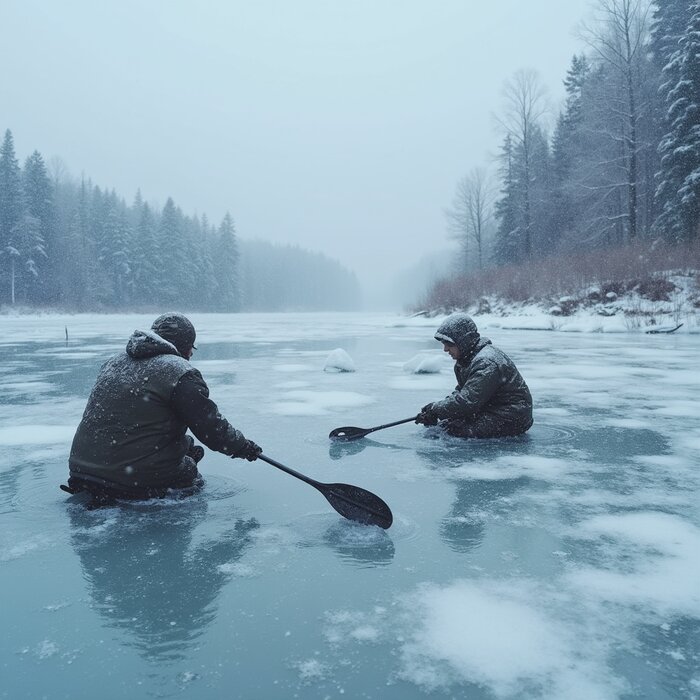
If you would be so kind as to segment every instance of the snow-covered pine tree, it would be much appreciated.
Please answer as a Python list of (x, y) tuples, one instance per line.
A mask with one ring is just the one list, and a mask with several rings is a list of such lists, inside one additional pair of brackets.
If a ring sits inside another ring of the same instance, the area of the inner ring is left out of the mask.
[(210, 310), (215, 308), (219, 292), (214, 266), (214, 242), (216, 237), (215, 232), (210, 224), (207, 216), (203, 214), (200, 219), (199, 226), (199, 235), (198, 244), (200, 249), (199, 296), (200, 304), (203, 309)]
[(18, 161), (15, 154), (14, 141), (11, 131), (7, 128), (0, 151), (0, 300), (7, 300), (14, 305), (15, 299), (15, 281), (18, 251), (12, 245), (13, 235), (23, 216), (21, 173)]
[(664, 74), (672, 78), (663, 84), (668, 87), (666, 98), (668, 109), (666, 119), (669, 129), (660, 143), (661, 165), (657, 195), (661, 210), (655, 228), (672, 242), (686, 242), (698, 238), (700, 225), (700, 0), (695, 0), (688, 5), (688, 19), (685, 31), (679, 37), (677, 50), (671, 54), (669, 61), (664, 68)]
[(514, 149), (511, 136), (507, 133), (501, 151), (499, 172), (501, 179), (501, 195), (495, 205), (495, 216), (498, 222), (495, 238), (493, 254), (494, 262), (498, 265), (510, 264), (520, 260), (519, 245), (520, 236), (518, 211), (520, 207), (518, 186), (514, 163)]
[(558, 117), (552, 140), (552, 191), (551, 195), (552, 217), (552, 227), (556, 240), (567, 247), (571, 247), (581, 210), (577, 205), (578, 186), (576, 182), (584, 141), (582, 113), (583, 90), (590, 70), (590, 65), (585, 55), (581, 54), (573, 57), (564, 82), (567, 95), (565, 105)]
[(239, 257), (238, 247), (233, 220), (228, 211), (219, 226), (218, 235), (215, 246), (214, 268), (217, 285), (218, 295), (215, 308), (220, 311), (233, 312), (240, 310)]
[(99, 252), (99, 258), (111, 284), (112, 295), (110, 303), (117, 307), (122, 307), (128, 302), (131, 283), (131, 258), (132, 234), (124, 211), (125, 207), (118, 199), (115, 192), (111, 192), (108, 198), (101, 246)]
[(183, 290), (187, 290), (192, 282), (193, 271), (187, 257), (187, 249), (182, 212), (174, 203), (170, 196), (162, 211), (158, 231), (158, 266), (160, 273), (158, 277), (159, 291), (158, 296), (161, 302), (167, 306), (175, 308), (181, 306), (183, 298)]
[(40, 256), (35, 260), (37, 275), (34, 282), (28, 290), (28, 300), (43, 304), (59, 302), (60, 290), (58, 279), (60, 274), (59, 251), (53, 193), (53, 186), (49, 178), (44, 161), (40, 153), (36, 150), (26, 159), (23, 171), (23, 184), (25, 208), (27, 214), (38, 221), (39, 235), (43, 243), (45, 256)]
[(94, 242), (90, 233), (89, 195), (91, 187), (83, 178), (79, 187), (66, 233), (63, 240), (59, 279), (61, 290), (61, 297), (69, 308), (84, 311), (94, 308), (94, 291), (97, 286), (98, 272)]
[(532, 229), (532, 247), (534, 256), (541, 257), (554, 253), (558, 244), (558, 237), (554, 227), (554, 212), (552, 196), (553, 183), (551, 157), (548, 134), (539, 123), (533, 128), (530, 167), (530, 198)]
[(148, 203), (142, 203), (139, 208), (139, 216), (134, 233), (132, 249), (133, 284), (133, 298), (137, 306), (153, 304), (159, 298), (160, 288), (158, 281), (161, 275), (159, 264), (158, 229), (155, 217)]

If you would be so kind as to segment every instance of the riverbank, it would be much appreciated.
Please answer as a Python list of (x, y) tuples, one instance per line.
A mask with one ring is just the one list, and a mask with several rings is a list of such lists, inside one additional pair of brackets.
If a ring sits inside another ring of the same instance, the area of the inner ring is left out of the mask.
[(559, 297), (545, 297), (524, 302), (508, 302), (496, 296), (482, 296), (477, 302), (462, 309), (432, 309), (419, 311), (411, 318), (430, 320), (433, 325), (435, 317), (442, 317), (453, 311), (462, 310), (473, 316), (480, 328), (494, 328), (575, 332), (596, 332), (617, 333), (630, 332), (653, 333), (663, 332), (700, 333), (700, 291), (697, 271), (679, 273), (668, 273), (662, 278), (658, 278), (653, 285), (638, 283), (612, 283), (601, 286), (590, 286), (577, 293)]

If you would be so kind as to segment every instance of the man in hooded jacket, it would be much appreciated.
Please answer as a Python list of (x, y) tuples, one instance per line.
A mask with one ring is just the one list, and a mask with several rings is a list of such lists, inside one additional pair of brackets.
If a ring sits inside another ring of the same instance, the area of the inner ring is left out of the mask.
[(449, 435), (469, 438), (492, 438), (518, 435), (527, 431), (533, 423), (531, 394), (523, 378), (509, 357), (493, 345), (489, 339), (481, 337), (473, 320), (465, 313), (456, 313), (448, 317), (439, 327), (435, 337), (455, 361), (456, 389), (444, 399), (425, 405), (416, 419), (417, 423), (430, 426), (440, 424)]
[(199, 371), (190, 364), (196, 337), (194, 326), (183, 314), (173, 312), (158, 316), (149, 331), (134, 331), (124, 351), (114, 356), (103, 365), (91, 393), (73, 441), (69, 461), (70, 479), (62, 488), (70, 493), (88, 491), (93, 497), (92, 506), (111, 502), (115, 498), (139, 499), (163, 496), (175, 489), (195, 490), (203, 483), (196, 465), (205, 453), (186, 433), (188, 429), (210, 449), (252, 461), (262, 452), (261, 448), (233, 427), (219, 412)]

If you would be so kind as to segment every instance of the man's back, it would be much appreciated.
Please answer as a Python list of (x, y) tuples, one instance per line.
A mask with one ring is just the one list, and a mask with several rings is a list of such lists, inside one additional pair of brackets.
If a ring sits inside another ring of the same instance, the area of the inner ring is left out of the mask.
[(137, 331), (130, 337), (126, 352), (119, 353), (104, 364), (98, 376), (73, 442), (69, 463), (72, 476), (98, 477), (128, 488), (151, 488), (171, 485), (176, 468), (187, 451), (186, 426), (170, 406), (171, 395), (181, 377), (193, 368), (190, 363), (178, 354), (173, 345), (154, 334)]

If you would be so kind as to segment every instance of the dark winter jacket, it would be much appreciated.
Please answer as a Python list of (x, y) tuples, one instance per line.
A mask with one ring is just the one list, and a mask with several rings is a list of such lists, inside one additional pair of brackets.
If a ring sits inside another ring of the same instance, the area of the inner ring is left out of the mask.
[(465, 314), (454, 314), (446, 319), (437, 331), (435, 338), (441, 341), (456, 344), (461, 356), (454, 369), (458, 385), (449, 397), (432, 404), (432, 409), (440, 419), (461, 419), (472, 420), (480, 414), (486, 413), (502, 419), (503, 423), (518, 426), (525, 430), (532, 424), (532, 398), (526, 383), (510, 358), (498, 348), (494, 347), (489, 339), (480, 336), (472, 319)]
[(99, 477), (112, 484), (130, 489), (167, 488), (179, 479), (178, 467), (188, 449), (187, 428), (209, 448), (233, 456), (242, 454), (246, 439), (221, 416), (215, 403), (208, 398), (209, 390), (199, 371), (180, 355), (174, 345), (154, 333), (136, 331), (129, 340), (125, 351), (108, 360), (100, 371), (73, 441), (69, 462), (71, 476)]

